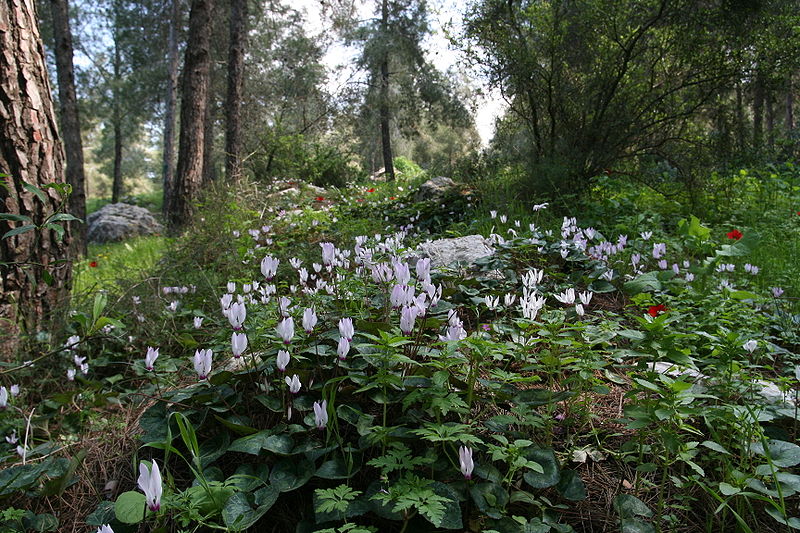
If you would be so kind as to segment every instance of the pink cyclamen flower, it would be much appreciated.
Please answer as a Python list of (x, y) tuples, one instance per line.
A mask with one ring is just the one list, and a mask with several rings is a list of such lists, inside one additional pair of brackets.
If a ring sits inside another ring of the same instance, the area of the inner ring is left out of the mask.
[(203, 319), (203, 317), (195, 316), (193, 319), (193, 325), (195, 329), (200, 329), (202, 325)]
[(461, 471), (465, 478), (470, 481), (474, 467), (473, 457), (473, 453), (472, 449), (464, 446), (461, 446), (459, 450), (459, 459), (460, 467)]
[(265, 278), (269, 281), (273, 279), (276, 273), (279, 264), (279, 260), (274, 258), (270, 256), (267, 256), (261, 260), (261, 271)]
[(106, 524), (101, 526), (97, 529), (96, 533), (114, 533), (113, 528), (112, 530), (111, 526)]
[(413, 330), (416, 317), (417, 317), (418, 310), (416, 307), (412, 307), (404, 306), (401, 311), (400, 324), (400, 328), (404, 335), (410, 335)]
[(242, 302), (236, 302), (231, 304), (227, 316), (231, 325), (234, 330), (240, 330), (246, 318), (246, 305)]
[(140, 462), (139, 467), (140, 474), (138, 478), (138, 486), (145, 495), (148, 508), (154, 512), (160, 511), (160, 506), (162, 491), (162, 480), (159, 468), (154, 459), (149, 470), (144, 462)]
[(147, 352), (145, 358), (145, 369), (149, 371), (154, 371), (154, 364), (159, 355), (159, 348), (148, 347)]

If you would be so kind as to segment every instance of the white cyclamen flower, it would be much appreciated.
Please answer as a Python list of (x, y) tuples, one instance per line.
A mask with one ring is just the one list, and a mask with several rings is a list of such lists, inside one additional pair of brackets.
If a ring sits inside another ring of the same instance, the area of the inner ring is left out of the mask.
[(145, 369), (151, 372), (154, 368), (154, 364), (159, 355), (159, 348), (148, 347), (145, 358)]
[(290, 361), (290, 355), (288, 351), (284, 350), (279, 350), (277, 355), (276, 364), (279, 371), (284, 372), (286, 368)]
[(290, 379), (287, 375), (284, 380), (289, 388), (290, 393), (294, 394), (298, 393), (301, 387), (301, 383), (298, 376), (295, 373)]
[(211, 370), (212, 364), (213, 353), (211, 349), (201, 349), (196, 351), (193, 360), (193, 364), (199, 380), (205, 380), (208, 376)]
[(154, 459), (150, 469), (141, 461), (139, 467), (140, 474), (137, 481), (139, 487), (145, 495), (148, 508), (154, 512), (160, 511), (160, 505), (162, 493), (162, 480), (159, 468)]
[(248, 341), (247, 337), (245, 333), (238, 333), (234, 332), (232, 335), (231, 342), (233, 356), (237, 358), (243, 354), (246, 349), (248, 345)]
[(328, 420), (327, 405), (327, 401), (323, 400), (321, 404), (317, 402), (314, 402), (313, 406), (315, 417), (315, 423), (318, 429), (322, 430), (326, 427)]

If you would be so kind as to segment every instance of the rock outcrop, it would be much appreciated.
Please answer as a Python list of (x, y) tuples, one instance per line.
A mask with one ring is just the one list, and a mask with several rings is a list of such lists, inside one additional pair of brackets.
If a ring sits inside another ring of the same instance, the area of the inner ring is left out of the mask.
[(87, 237), (89, 242), (99, 243), (116, 242), (140, 236), (149, 235), (162, 232), (163, 228), (147, 209), (137, 206), (124, 203), (118, 203), (107, 205), (87, 216), (88, 232)]

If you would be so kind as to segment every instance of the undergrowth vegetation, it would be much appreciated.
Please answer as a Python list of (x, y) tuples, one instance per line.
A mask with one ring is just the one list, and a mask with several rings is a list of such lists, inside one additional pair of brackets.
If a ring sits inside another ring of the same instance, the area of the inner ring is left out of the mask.
[[(594, 180), (591, 204), (557, 205), (489, 201), (481, 190), (456, 189), (441, 199), (416, 201), (417, 186), (427, 177), (411, 167), (406, 180), (393, 183), (370, 182), (322, 192), (297, 183), (212, 191), (199, 207), (194, 229), (174, 241), (153, 237), (91, 250), (77, 281), (75, 306), (61, 336), (43, 337), (30, 357), (0, 368), (0, 432), (6, 437), (0, 481), (0, 525), (8, 531), (90, 531), (110, 523), (114, 531), (213, 531), (383, 532), (756, 531), (800, 529), (800, 448), (797, 444), (800, 323), (797, 257), (800, 245), (800, 193), (796, 168), (737, 174), (696, 212), (649, 189), (610, 176)], [(428, 240), (481, 234), (495, 252), (468, 264), (431, 259), (419, 251)]]

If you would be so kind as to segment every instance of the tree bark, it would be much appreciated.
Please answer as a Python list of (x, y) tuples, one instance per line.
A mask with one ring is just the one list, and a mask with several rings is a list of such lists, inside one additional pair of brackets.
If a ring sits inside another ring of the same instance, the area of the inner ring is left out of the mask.
[(770, 150), (774, 150), (774, 143), (775, 139), (774, 132), (774, 108), (772, 98), (772, 91), (767, 91), (765, 95), (766, 113), (766, 122), (767, 144)]
[[(384, 38), (384, 47), (383, 56), (380, 65), (379, 115), (380, 121), (382, 149), (385, 173), (386, 179), (394, 181), (395, 177), (391, 144), (390, 129), (389, 88), (389, 53), (385, 43), (389, 40)], [(382, 0), (381, 9), (381, 30), (384, 37), (388, 30), (388, 0)]]
[[(7, 174), (0, 187), (1, 213), (30, 217), (33, 223), (40, 224), (58, 208), (61, 199), (53, 188), (43, 189), (41, 198), (24, 187), (64, 183), (64, 155), (58, 134), (43, 50), (33, 0), (0, 0), (0, 172)], [(20, 334), (34, 335), (48, 320), (56, 318), (55, 313), (68, 295), (71, 278), (71, 262), (65, 261), (54, 265), (54, 261), (66, 258), (71, 241), (70, 227), (66, 227), (63, 240), (52, 230), (34, 230), (0, 239), (0, 293), (0, 358), (8, 360), (15, 354), (20, 342)], [(0, 236), (27, 223), (0, 219)]]
[(114, 50), (113, 73), (114, 77), (113, 98), (113, 107), (112, 116), (114, 135), (114, 152), (113, 169), (112, 192), (112, 203), (119, 202), (123, 192), (122, 171), (122, 114), (120, 101), (121, 96), (119, 89), (121, 81), (121, 55), (118, 31), (119, 21), (118, 22), (119, 12), (115, 13)]
[(762, 148), (763, 140), (763, 121), (764, 99), (764, 86), (762, 78), (760, 74), (758, 74), (755, 80), (753, 99), (753, 142), (755, 150), (759, 150)]
[(205, 129), (204, 124), (209, 90), (211, 15), (214, 0), (192, 0), (189, 21), (189, 32), (185, 55), (180, 125), (180, 133), (178, 159), (175, 185), (167, 215), (168, 230), (172, 233), (177, 233), (191, 218), (192, 204), (199, 192), (202, 184), (203, 174)]
[(241, 102), (243, 97), (244, 77), (244, 56), (247, 43), (247, 19), (248, 15), (247, 0), (231, 0), (227, 85), (227, 95), (225, 108), (226, 116), (226, 179), (230, 181), (237, 181), (241, 174), (242, 141), (241, 126)]
[(56, 62), (61, 124), (61, 129), (66, 157), (66, 181), (73, 188), (69, 200), (69, 212), (83, 222), (72, 222), (73, 249), (80, 255), (85, 255), (87, 251), (86, 198), (84, 162), (79, 115), (74, 74), (72, 37), (69, 20), (69, 7), (68, 0), (50, 0), (55, 45), (54, 50)]
[[(204, 188), (209, 185), (216, 179), (213, 156), (214, 154), (214, 132), (216, 109), (215, 102), (213, 96), (213, 91), (210, 86), (208, 93), (208, 100), (205, 111), (204, 122), (204, 127), (203, 170), (202, 184)], [(210, 85), (212, 84), (214, 72), (210, 72)]]
[(171, 0), (171, 19), (168, 37), (168, 79), (165, 103), (164, 134), (163, 154), (162, 163), (163, 195), (162, 212), (166, 215), (170, 200), (171, 191), (174, 186), (175, 116), (177, 102), (179, 61), (177, 32), (180, 21), (180, 0)]
[(790, 74), (787, 80), (787, 89), (785, 103), (785, 125), (786, 131), (790, 134), (794, 130), (793, 95), (793, 88), (792, 77)]

